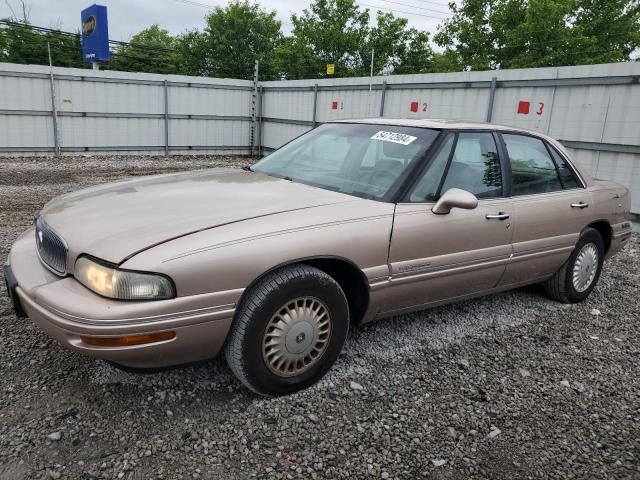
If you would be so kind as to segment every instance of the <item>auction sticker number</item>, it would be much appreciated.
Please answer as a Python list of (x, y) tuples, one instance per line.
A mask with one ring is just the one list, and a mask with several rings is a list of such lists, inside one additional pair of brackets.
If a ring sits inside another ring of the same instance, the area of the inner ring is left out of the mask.
[(386, 141), (390, 142), (404, 145), (408, 145), (417, 139), (417, 137), (397, 132), (379, 131), (370, 138), (376, 140)]

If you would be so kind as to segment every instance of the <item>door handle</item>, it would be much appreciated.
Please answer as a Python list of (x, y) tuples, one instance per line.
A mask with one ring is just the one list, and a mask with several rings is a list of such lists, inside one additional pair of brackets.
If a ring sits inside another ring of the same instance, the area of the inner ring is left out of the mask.
[(589, 206), (588, 204), (581, 201), (582, 202), (576, 203), (572, 203), (571, 206), (573, 208), (578, 208), (583, 209), (588, 207)]
[(504, 212), (500, 212), (497, 214), (487, 214), (485, 218), (489, 220), (493, 219), (504, 220), (510, 218), (509, 214), (508, 214)]

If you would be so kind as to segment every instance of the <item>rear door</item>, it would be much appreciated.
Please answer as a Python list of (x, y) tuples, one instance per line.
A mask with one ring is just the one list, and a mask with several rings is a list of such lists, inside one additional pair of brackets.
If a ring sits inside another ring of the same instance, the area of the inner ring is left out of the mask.
[(503, 133), (501, 137), (510, 172), (511, 181), (509, 201), (514, 220), (513, 237), (513, 256), (501, 281), (501, 286), (529, 283), (550, 276), (566, 261), (572, 251), (581, 231), (588, 222), (589, 205), (591, 201), (590, 192), (584, 188), (579, 179), (562, 155), (544, 140), (534, 136), (525, 134)]
[[(391, 277), (386, 314), (415, 309), (445, 300), (490, 290), (497, 285), (504, 272), (511, 253), (511, 226), (509, 216), (509, 200), (504, 197), (504, 173), (500, 160), (495, 136), (491, 131), (463, 132), (448, 134), (425, 170), (418, 177), (414, 186), (396, 209), (389, 258)], [(446, 215), (436, 215), (430, 210), (443, 192), (454, 187), (469, 191), (479, 197), (479, 206), (473, 210), (453, 209)]]

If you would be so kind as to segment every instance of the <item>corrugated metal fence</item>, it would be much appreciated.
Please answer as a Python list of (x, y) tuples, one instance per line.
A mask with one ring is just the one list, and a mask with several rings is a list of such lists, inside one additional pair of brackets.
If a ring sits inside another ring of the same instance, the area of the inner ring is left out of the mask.
[(434, 118), (485, 121), (539, 131), (560, 140), (595, 177), (617, 181), (630, 187), (633, 193), (632, 211), (640, 214), (640, 62), (570, 67), (374, 77), (370, 86), (369, 78), (261, 82), (261, 145), (266, 149), (276, 148), (319, 123), (339, 119), (375, 116), (410, 118)]
[[(48, 67), (28, 65), (0, 64), (0, 153), (36, 154), (62, 152), (177, 153), (249, 153), (249, 142), (252, 123), (251, 110), (254, 87), (251, 81), (73, 69), (53, 68), (53, 82)], [(56, 116), (51, 115), (55, 104)]]
[[(337, 119), (377, 116), (409, 118), (438, 118), (494, 122), (543, 132), (559, 139), (594, 176), (614, 180), (629, 186), (634, 191), (632, 212), (640, 213), (640, 61), (605, 65), (438, 74), (402, 75), (366, 78), (261, 82), (257, 85), (250, 81), (56, 68), (51, 78), (48, 67), (0, 64), (0, 152), (28, 154), (47, 152), (89, 152), (110, 151), (143, 153), (249, 153), (254, 149), (267, 151), (278, 147), (319, 123)], [(55, 105), (57, 124), (52, 113)]]

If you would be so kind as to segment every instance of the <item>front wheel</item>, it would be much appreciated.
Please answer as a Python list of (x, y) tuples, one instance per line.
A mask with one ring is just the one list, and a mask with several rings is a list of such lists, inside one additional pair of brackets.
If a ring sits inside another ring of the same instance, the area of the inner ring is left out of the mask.
[(349, 312), (347, 300), (343, 291), (336, 281), (322, 270), (306, 265), (296, 265), (277, 270), (267, 275), (248, 291), (240, 305), (225, 347), (226, 359), (232, 371), (243, 384), (255, 392), (264, 395), (282, 395), (302, 389), (318, 381), (330, 368), (338, 357), (346, 338), (349, 322)]
[(576, 303), (581, 302), (587, 298), (597, 283), (600, 276), (604, 258), (604, 242), (599, 232), (592, 228), (587, 228), (582, 233), (573, 252), (567, 261), (554, 276), (545, 282), (544, 286), (547, 293), (553, 299), (566, 303)]

